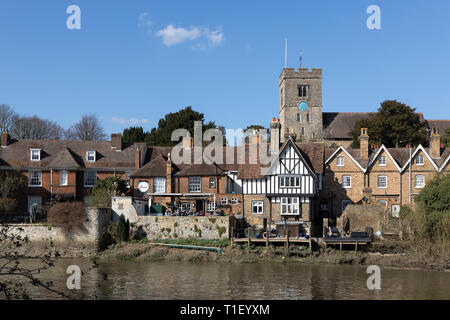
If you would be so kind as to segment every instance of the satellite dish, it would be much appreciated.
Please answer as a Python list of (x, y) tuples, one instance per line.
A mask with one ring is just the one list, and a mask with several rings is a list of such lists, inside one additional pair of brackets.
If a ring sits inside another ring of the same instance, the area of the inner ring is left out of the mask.
[(140, 181), (142, 182), (139, 182), (138, 186), (138, 190), (143, 193), (147, 192), (149, 189), (149, 183), (145, 181)]

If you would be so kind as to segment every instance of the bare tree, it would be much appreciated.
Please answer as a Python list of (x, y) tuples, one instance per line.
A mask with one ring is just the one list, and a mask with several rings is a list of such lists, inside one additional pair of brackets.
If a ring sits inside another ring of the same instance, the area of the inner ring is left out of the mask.
[(14, 110), (8, 105), (6, 104), (0, 104), (0, 130), (1, 132), (10, 131), (16, 121), (18, 117)]
[(68, 138), (72, 139), (88, 141), (97, 140), (105, 140), (107, 137), (102, 126), (101, 126), (100, 122), (95, 114), (84, 114), (82, 118), (69, 129), (67, 134)]
[(36, 116), (30, 117), (18, 117), (10, 131), (12, 136), (17, 139), (36, 139), (57, 140), (64, 139), (65, 134), (65, 130), (59, 125), (55, 122), (46, 119), (42, 119)]

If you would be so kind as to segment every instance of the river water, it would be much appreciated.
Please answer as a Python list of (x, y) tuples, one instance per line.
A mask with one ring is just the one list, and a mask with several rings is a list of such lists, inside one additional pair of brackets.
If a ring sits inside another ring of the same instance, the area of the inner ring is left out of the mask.
[[(211, 263), (200, 264), (169, 262), (101, 262), (98, 267), (87, 271), (92, 264), (88, 259), (60, 259), (54, 268), (39, 275), (40, 279), (53, 281), (57, 289), (66, 289), (66, 270), (69, 265), (78, 265), (84, 273), (81, 279), (81, 291), (88, 296), (95, 296), (99, 299), (218, 299), (370, 299), (450, 299), (450, 273), (429, 271), (381, 268), (381, 290), (368, 290), (366, 283), (368, 276), (365, 266), (353, 265), (319, 265), (264, 263), (243, 264)], [(34, 290), (31, 295), (34, 299), (56, 298), (47, 292)]]

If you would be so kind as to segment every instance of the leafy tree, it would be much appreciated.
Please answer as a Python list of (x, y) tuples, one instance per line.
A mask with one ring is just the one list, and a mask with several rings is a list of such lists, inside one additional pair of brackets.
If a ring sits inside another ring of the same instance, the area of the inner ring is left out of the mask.
[(445, 134), (441, 137), (441, 143), (445, 144), (444, 145), (444, 147), (450, 147), (450, 128), (448, 128), (445, 130)]
[(16, 121), (18, 117), (18, 116), (12, 108), (8, 105), (4, 104), (0, 104), (0, 132), (3, 132), (10, 131)]
[(377, 112), (364, 119), (359, 120), (351, 132), (353, 139), (352, 147), (359, 148), (359, 139), (361, 128), (368, 128), (369, 138), (369, 143), (379, 144), (383, 144), (387, 147), (404, 147), (407, 143), (416, 146), (420, 144), (426, 145), (428, 141), (427, 131), (425, 123), (421, 122), (419, 116), (415, 111), (416, 109), (394, 100), (385, 100), (381, 105)]
[(92, 206), (102, 208), (111, 208), (111, 198), (115, 193), (119, 195), (127, 192), (126, 182), (118, 177), (109, 177), (101, 180), (97, 180), (93, 188), (92, 193), (91, 202)]
[(416, 201), (424, 208), (426, 212), (443, 211), (450, 210), (450, 175), (446, 175), (442, 176), (438, 176), (428, 182), (422, 190), (419, 195), (416, 196)]
[[(157, 128), (153, 128), (147, 136), (146, 135), (145, 141), (148, 145), (171, 146), (175, 145), (179, 142), (171, 141), (171, 137), (172, 133), (175, 129), (179, 129), (183, 128), (188, 130), (193, 138), (194, 134), (194, 121), (204, 121), (204, 114), (193, 110), (191, 106), (189, 106), (179, 111), (174, 113), (166, 114), (165, 117), (159, 120)], [(215, 123), (210, 121), (203, 125), (203, 131), (211, 128), (216, 128)]]
[(122, 141), (125, 143), (144, 142), (149, 133), (144, 131), (142, 127), (130, 127), (123, 130)]
[(67, 134), (68, 138), (77, 140), (90, 141), (101, 140), (105, 140), (107, 136), (106, 135), (102, 126), (101, 125), (99, 120), (95, 114), (86, 114), (81, 117), (81, 119), (70, 128), (68, 130)]

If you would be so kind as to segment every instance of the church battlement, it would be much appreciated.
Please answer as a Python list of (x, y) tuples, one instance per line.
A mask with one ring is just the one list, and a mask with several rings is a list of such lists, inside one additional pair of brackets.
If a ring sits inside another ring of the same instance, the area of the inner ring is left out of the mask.
[(322, 69), (318, 68), (313, 68), (310, 70), (307, 68), (296, 69), (292, 68), (284, 68), (280, 76), (280, 83), (283, 79), (288, 78), (300, 78), (313, 79), (322, 78)]

